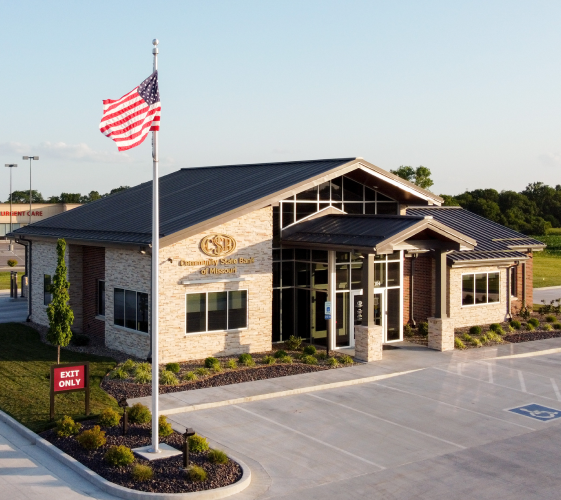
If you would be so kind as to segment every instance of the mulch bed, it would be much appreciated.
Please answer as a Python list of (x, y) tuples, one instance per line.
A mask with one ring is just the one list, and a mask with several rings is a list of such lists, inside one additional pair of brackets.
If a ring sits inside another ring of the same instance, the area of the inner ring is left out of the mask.
[(557, 330), (555, 331), (532, 331), (517, 333), (510, 333), (503, 337), (504, 341), (510, 343), (518, 343), (532, 341), (537, 340), (541, 340), (561, 337), (561, 331)]
[[(151, 466), (154, 472), (153, 479), (145, 482), (134, 481), (131, 473), (133, 465), (122, 467), (115, 467), (108, 464), (103, 460), (103, 456), (111, 446), (122, 445), (132, 448), (150, 445), (151, 439), (151, 424), (131, 424), (127, 436), (121, 436), (121, 426), (105, 428), (107, 443), (95, 451), (87, 451), (77, 442), (74, 436), (66, 438), (59, 438), (54, 429), (43, 432), (41, 436), (78, 461), (107, 480), (124, 487), (147, 492), (170, 493), (180, 493), (214, 489), (232, 484), (241, 479), (242, 475), (242, 470), (238, 463), (231, 460), (223, 465), (213, 464), (207, 460), (206, 453), (190, 453), (190, 462), (201, 467), (207, 472), (207, 480), (203, 482), (191, 482), (185, 475), (182, 469), (183, 463), (182, 454), (171, 458), (156, 460), (150, 462), (137, 457), (135, 463)], [(177, 449), (182, 449), (183, 437), (175, 431), (172, 435), (160, 439), (160, 443), (165, 443)], [(82, 422), (81, 431), (91, 428), (97, 423), (93, 421)]]

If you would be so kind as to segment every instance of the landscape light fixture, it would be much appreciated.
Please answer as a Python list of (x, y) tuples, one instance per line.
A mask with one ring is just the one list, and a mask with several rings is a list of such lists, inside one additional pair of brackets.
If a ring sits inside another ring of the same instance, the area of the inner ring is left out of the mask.
[(30, 162), (30, 189), (29, 194), (30, 198), (29, 203), (30, 201), (29, 221), (29, 224), (31, 224), (32, 204), (32, 187), (31, 180), (32, 182), (31, 169), (31, 161), (34, 160), (39, 160), (39, 156), (23, 156), (23, 160), (29, 160)]
[(190, 460), (189, 459), (189, 437), (195, 435), (195, 431), (191, 428), (186, 428), (185, 432), (183, 435), (184, 439), (183, 448), (183, 468), (186, 469), (189, 465)]
[(123, 410), (122, 434), (123, 436), (127, 434), (129, 425), (128, 422), (128, 414), (127, 410), (128, 404), (126, 398), (122, 398), (118, 403), (118, 404)]
[(11, 234), (13, 228), (12, 225), (12, 168), (15, 168), (19, 165), (15, 164), (5, 164), (5, 168), (6, 167), (10, 168), (10, 232)]

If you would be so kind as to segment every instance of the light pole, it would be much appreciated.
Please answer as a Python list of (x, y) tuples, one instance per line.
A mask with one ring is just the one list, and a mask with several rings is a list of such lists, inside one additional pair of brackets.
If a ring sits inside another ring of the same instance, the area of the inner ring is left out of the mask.
[(6, 167), (10, 168), (10, 232), (11, 234), (13, 228), (12, 225), (12, 168), (14, 168), (18, 166), (17, 164), (5, 164), (5, 168)]
[(31, 179), (32, 181), (31, 173), (32, 169), (31, 168), (31, 161), (34, 160), (39, 160), (39, 156), (23, 156), (23, 160), (28, 160), (29, 158), (30, 164), (30, 189), (29, 193), (30, 197), (30, 203), (29, 220), (29, 224), (31, 224), (32, 203), (32, 188)]

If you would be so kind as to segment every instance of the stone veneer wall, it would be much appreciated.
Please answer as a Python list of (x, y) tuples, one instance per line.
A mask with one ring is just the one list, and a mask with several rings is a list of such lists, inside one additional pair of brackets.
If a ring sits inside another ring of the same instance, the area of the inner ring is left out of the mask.
[[(506, 299), (507, 281), (506, 268), (494, 266), (481, 266), (483, 267), (455, 268), (448, 267), (448, 309), (450, 317), (454, 320), (454, 327), (457, 328), (466, 326), (481, 325), (505, 321), (507, 317), (507, 304)], [(462, 274), (469, 273), (496, 272), (500, 271), (500, 299), (498, 303), (468, 306), (462, 306)]]
[(31, 272), (32, 288), (32, 316), (31, 320), (35, 323), (42, 325), (48, 325), (48, 318), (46, 312), (46, 306), (44, 304), (44, 275), (49, 274), (52, 278), (55, 273), (57, 264), (56, 241), (51, 242), (41, 241), (32, 241), (32, 259), (33, 259)]
[[(160, 357), (162, 363), (184, 360), (200, 359), (210, 356), (223, 356), (270, 350), (272, 342), (272, 208), (266, 207), (164, 248), (160, 250)], [(185, 297), (187, 292), (205, 292), (237, 290), (248, 289), (248, 329), (207, 333), (186, 334)], [(179, 266), (179, 260), (193, 261), (210, 259), (199, 248), (200, 241), (205, 235), (220, 233), (232, 236), (237, 242), (236, 250), (226, 259), (254, 258), (254, 262), (249, 264), (218, 265), (219, 268), (236, 267), (236, 274), (202, 275), (199, 271), (205, 266)], [(193, 281), (215, 279), (227, 279), (231, 277), (243, 277), (248, 281), (181, 285), (179, 280), (188, 279)]]

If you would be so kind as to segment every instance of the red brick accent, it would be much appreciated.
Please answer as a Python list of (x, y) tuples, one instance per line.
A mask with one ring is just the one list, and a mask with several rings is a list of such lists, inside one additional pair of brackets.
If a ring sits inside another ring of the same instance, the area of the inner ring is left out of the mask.
[[(429, 256), (420, 256), (415, 259), (414, 290), (414, 294), (413, 298), (414, 304), (414, 318), (416, 323), (425, 322), (432, 314), (434, 295), (433, 270), (433, 259)], [(404, 298), (403, 311), (403, 320), (405, 325), (411, 321), (410, 313), (411, 268), (413, 258), (404, 258), (403, 294)]]
[[(518, 313), (523, 303), (524, 290), (523, 277), (523, 267), (522, 262), (515, 268), (517, 269), (516, 276), (516, 298), (512, 300), (511, 310), (513, 314)], [(524, 261), (526, 268), (526, 305), (531, 308), (533, 305), (533, 254), (529, 252), (528, 256), (531, 258), (525, 261)]]
[(83, 333), (89, 336), (94, 344), (105, 345), (105, 321), (96, 319), (97, 311), (98, 281), (105, 279), (105, 247), (97, 247), (83, 246)]

